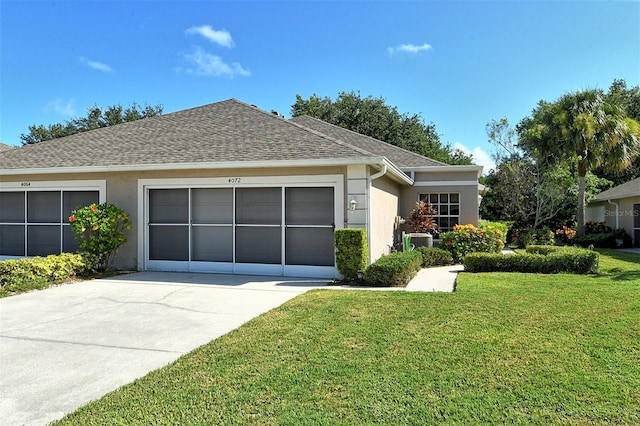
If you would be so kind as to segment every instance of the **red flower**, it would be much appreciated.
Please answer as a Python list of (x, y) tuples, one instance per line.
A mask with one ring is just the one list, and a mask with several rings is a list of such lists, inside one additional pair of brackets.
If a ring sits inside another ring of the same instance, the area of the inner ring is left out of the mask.
[(73, 215), (72, 214), (69, 218), (69, 222), (74, 222), (75, 220), (75, 216)]
[(91, 211), (95, 212), (96, 210), (97, 212), (97, 206), (95, 205), (91, 205)]

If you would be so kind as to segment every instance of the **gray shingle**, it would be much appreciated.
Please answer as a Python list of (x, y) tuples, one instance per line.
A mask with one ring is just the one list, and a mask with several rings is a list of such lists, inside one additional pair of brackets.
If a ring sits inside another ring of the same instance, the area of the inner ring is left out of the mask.
[(600, 193), (595, 196), (594, 201), (604, 201), (636, 196), (640, 196), (640, 177), (609, 189)]
[(377, 156), (366, 150), (318, 133), (234, 99), (224, 101), (163, 115), (99, 129), (6, 151), (0, 157), (0, 169), (112, 166), (134, 166), (188, 163), (211, 163), (253, 161), (351, 159)]
[(291, 119), (291, 121), (337, 139), (341, 140), (359, 148), (364, 149), (376, 155), (383, 156), (399, 167), (442, 166), (446, 164), (404, 149), (379, 140), (326, 122), (309, 116), (298, 116)]

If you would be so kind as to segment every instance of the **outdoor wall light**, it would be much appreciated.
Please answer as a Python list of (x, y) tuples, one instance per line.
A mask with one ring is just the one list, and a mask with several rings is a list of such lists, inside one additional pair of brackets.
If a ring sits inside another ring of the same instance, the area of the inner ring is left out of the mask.
[(357, 202), (355, 199), (352, 199), (350, 202), (350, 209), (351, 211), (355, 211), (358, 203)]

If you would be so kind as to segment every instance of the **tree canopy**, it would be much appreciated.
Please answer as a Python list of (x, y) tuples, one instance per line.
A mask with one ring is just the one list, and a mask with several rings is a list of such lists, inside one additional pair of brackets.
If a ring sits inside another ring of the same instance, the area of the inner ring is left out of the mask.
[(450, 145), (442, 143), (433, 123), (425, 124), (419, 114), (412, 115), (399, 113), (396, 107), (387, 105), (385, 99), (369, 96), (362, 98), (360, 92), (340, 92), (335, 101), (328, 97), (322, 98), (315, 94), (306, 99), (296, 94), (296, 102), (291, 108), (291, 116), (308, 115), (338, 126), (354, 131), (448, 164), (461, 165), (472, 165), (473, 157), (458, 149), (453, 149)]
[(640, 123), (631, 118), (627, 117), (624, 109), (607, 98), (601, 90), (584, 90), (565, 94), (552, 104), (541, 100), (530, 116), (524, 119), (518, 124), (519, 146), (540, 164), (563, 164), (576, 167), (578, 179), (578, 201), (577, 218), (579, 236), (584, 233), (586, 199), (585, 188), (587, 173), (598, 168), (609, 171), (623, 170), (632, 165), (640, 153)]
[(77, 118), (61, 123), (52, 124), (47, 126), (43, 125), (32, 125), (28, 127), (29, 133), (19, 135), (23, 145), (33, 144), (48, 140), (67, 136), (86, 131), (155, 116), (163, 114), (163, 106), (160, 104), (154, 106), (146, 105), (143, 108), (134, 102), (131, 106), (124, 108), (120, 104), (111, 106), (105, 109), (95, 106), (88, 108), (86, 117)]

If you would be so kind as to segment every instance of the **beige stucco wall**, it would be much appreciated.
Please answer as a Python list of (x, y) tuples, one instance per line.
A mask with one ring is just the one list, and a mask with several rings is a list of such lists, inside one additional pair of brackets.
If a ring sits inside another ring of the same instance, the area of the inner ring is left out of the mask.
[[(172, 179), (236, 177), (278, 176), (299, 175), (346, 175), (346, 167), (335, 166), (337, 167), (304, 167), (245, 169), (206, 169), (155, 171), (96, 173), (14, 175), (7, 175), (0, 177), (0, 182), (13, 182), (17, 183), (26, 182), (51, 181), (96, 180), (106, 180), (106, 201), (120, 207), (129, 214), (132, 224), (132, 228), (126, 232), (127, 242), (120, 249), (114, 260), (114, 267), (121, 269), (133, 270), (137, 269), (138, 261), (138, 179)], [(346, 183), (342, 193), (346, 194)]]
[(374, 261), (384, 254), (389, 254), (389, 247), (393, 245), (394, 229), (394, 222), (398, 212), (400, 192), (400, 185), (386, 177), (381, 177), (371, 182), (371, 207), (370, 216), (371, 220), (370, 233), (370, 262)]
[(413, 173), (413, 177), (415, 182), (413, 187), (404, 187), (401, 192), (399, 214), (406, 219), (414, 208), (419, 199), (419, 194), (430, 193), (460, 193), (460, 224), (472, 224), (477, 226), (479, 217), (478, 178), (478, 172), (473, 170), (466, 171), (456, 170), (452, 172), (434, 171), (436, 172), (420, 171)]
[(479, 211), (479, 203), (477, 186), (472, 186), (466, 185), (462, 186), (458, 185), (449, 185), (445, 186), (440, 186), (404, 187), (401, 192), (399, 214), (406, 219), (414, 208), (419, 200), (419, 194), (430, 193), (460, 193), (460, 224), (469, 224), (478, 225)]
[[(635, 233), (634, 228), (634, 219), (636, 212), (633, 208), (634, 204), (640, 204), (640, 197), (636, 196), (617, 200), (612, 200), (615, 204), (607, 202), (592, 202), (587, 208), (587, 220), (604, 220), (605, 224), (613, 229), (623, 228), (633, 239)], [(634, 246), (640, 246), (640, 241), (636, 238), (634, 241)], [(601, 208), (604, 210), (603, 214), (592, 214), (596, 211), (601, 212)], [(618, 206), (616, 210), (616, 203)]]

